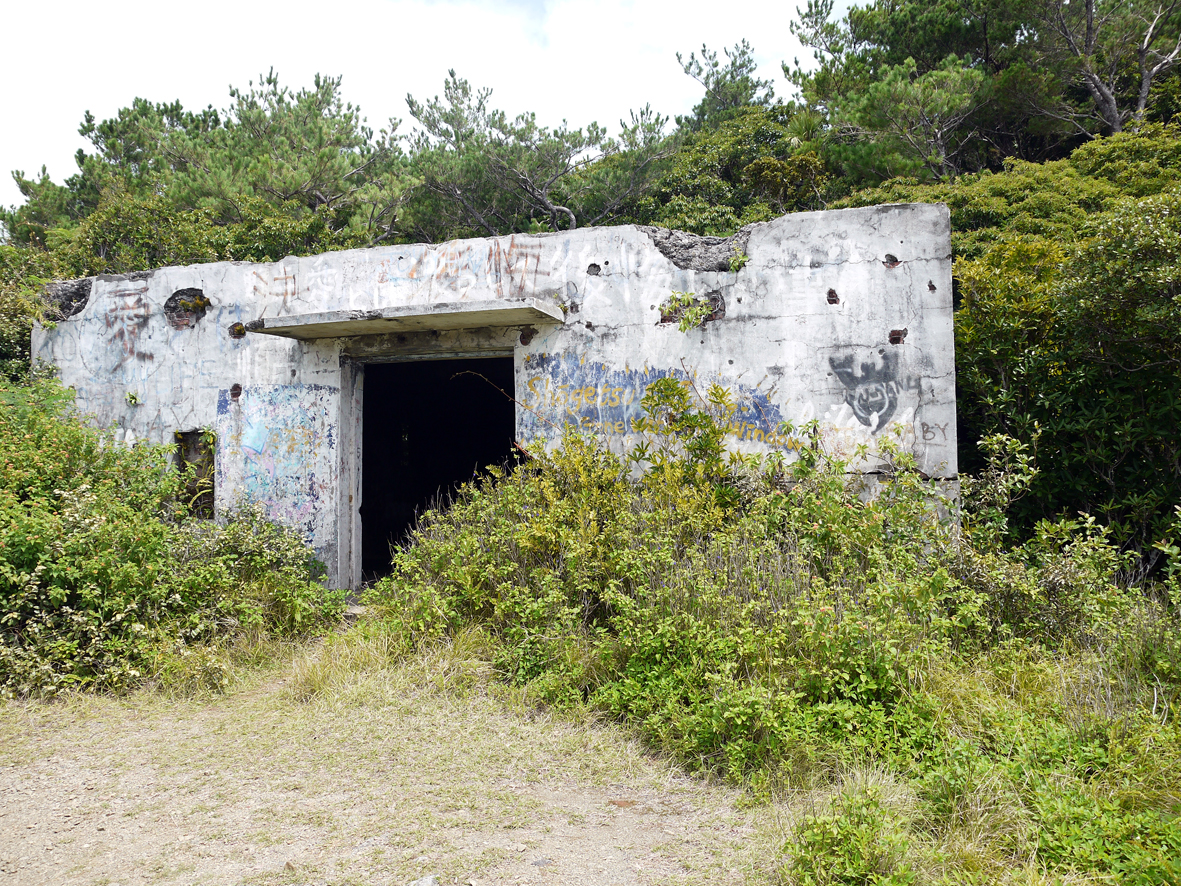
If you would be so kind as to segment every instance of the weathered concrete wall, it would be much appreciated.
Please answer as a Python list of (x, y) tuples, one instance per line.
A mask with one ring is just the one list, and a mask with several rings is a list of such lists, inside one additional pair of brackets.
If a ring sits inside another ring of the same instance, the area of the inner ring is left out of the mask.
[[(217, 431), (217, 507), (222, 511), (243, 500), (262, 501), (274, 517), (306, 531), (338, 583), (350, 584), (359, 578), (360, 418), (364, 364), (368, 361), (499, 354), (514, 355), (518, 437), (555, 442), (566, 423), (598, 433), (619, 450), (634, 442), (631, 426), (647, 383), (663, 375), (692, 378), (700, 389), (714, 380), (731, 388), (739, 403), (731, 444), (748, 452), (793, 451), (799, 441), (779, 433), (780, 423), (818, 421), (826, 446), (848, 456), (864, 443), (870, 455), (857, 467), (875, 471), (879, 442), (890, 436), (915, 453), (921, 469), (933, 477), (954, 478), (957, 470), (949, 217), (943, 206), (899, 205), (788, 216), (752, 227), (730, 241), (629, 226), (333, 253), (266, 264), (226, 263), (168, 268), (128, 277), (96, 277), (84, 301), (76, 287), (63, 296), (77, 313), (34, 336), (35, 358), (57, 365), (80, 405), (127, 441), (172, 442), (174, 432), (210, 426)], [(711, 300), (712, 320), (685, 334), (660, 310), (675, 290)], [(729, 270), (736, 249), (750, 257), (739, 270)]]

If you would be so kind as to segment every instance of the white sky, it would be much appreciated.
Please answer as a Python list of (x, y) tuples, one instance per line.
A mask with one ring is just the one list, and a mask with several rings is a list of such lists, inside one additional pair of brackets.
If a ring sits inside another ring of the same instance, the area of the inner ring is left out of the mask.
[(193, 2), (44, 0), (7, 5), (0, 45), (0, 206), (24, 201), (8, 173), (18, 168), (31, 178), (44, 164), (59, 183), (76, 170), (73, 153), (89, 144), (76, 133), (86, 109), (102, 120), (140, 96), (156, 102), (178, 99), (190, 110), (229, 105), (228, 86), (243, 86), (273, 66), (285, 86), (310, 86), (314, 74), (343, 75), (343, 98), (359, 106), (373, 128), (382, 128), (391, 116), (403, 118), (402, 133), (412, 126), (404, 99), (408, 92), (421, 99), (439, 94), (449, 67), (478, 87), (493, 88), (492, 104), (513, 115), (532, 109), (544, 125), (566, 119), (575, 127), (596, 120), (614, 130), (630, 109), (650, 103), (656, 111), (672, 116), (688, 112), (701, 97), (701, 87), (681, 71), (674, 54), (700, 50), (703, 41), (719, 52), (745, 37), (753, 45), (762, 77), (775, 80), (777, 95), (790, 96), (779, 62), (805, 56), (789, 31), (797, 1), (749, 0), (735, 7), (716, 0), (337, 0), (325, 3), (200, 0)]

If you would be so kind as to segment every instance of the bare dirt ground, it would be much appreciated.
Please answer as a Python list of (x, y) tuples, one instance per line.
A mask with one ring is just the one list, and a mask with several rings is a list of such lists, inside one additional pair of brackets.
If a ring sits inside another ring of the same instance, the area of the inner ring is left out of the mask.
[[(61, 702), (0, 702), (0, 884), (44, 884), (405, 884), (432, 874), (442, 884), (547, 884), (764, 883), (773, 878), (787, 828), (787, 810), (769, 804), (745, 809), (740, 792), (692, 778), (643, 750), (616, 728), (542, 715), (509, 692), (490, 688), (462, 664), (419, 660), (397, 667), (328, 677), (296, 659), (237, 681), (227, 694), (175, 701), (153, 691), (122, 698), (76, 697)], [(310, 683), (320, 689), (308, 701)]]

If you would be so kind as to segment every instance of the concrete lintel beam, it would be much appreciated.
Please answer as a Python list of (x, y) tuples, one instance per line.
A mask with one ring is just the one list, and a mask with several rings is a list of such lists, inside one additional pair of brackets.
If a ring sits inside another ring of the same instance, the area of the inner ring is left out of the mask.
[(394, 306), (377, 309), (334, 311), (263, 318), (246, 323), (246, 331), (303, 340), (366, 335), (390, 332), (465, 329), (484, 327), (506, 327), (564, 323), (564, 313), (559, 305), (534, 298), (521, 298)]

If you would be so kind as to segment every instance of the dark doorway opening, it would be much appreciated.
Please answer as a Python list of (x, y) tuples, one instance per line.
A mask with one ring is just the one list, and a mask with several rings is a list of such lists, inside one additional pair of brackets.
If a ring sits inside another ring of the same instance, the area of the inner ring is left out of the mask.
[(446, 502), (459, 485), (494, 464), (501, 464), (514, 455), (515, 406), (505, 393), (514, 393), (512, 357), (485, 358), (366, 364), (364, 371), (362, 454), (362, 568), (366, 581), (389, 572), (391, 545), (403, 542), (420, 513), (440, 502)]

